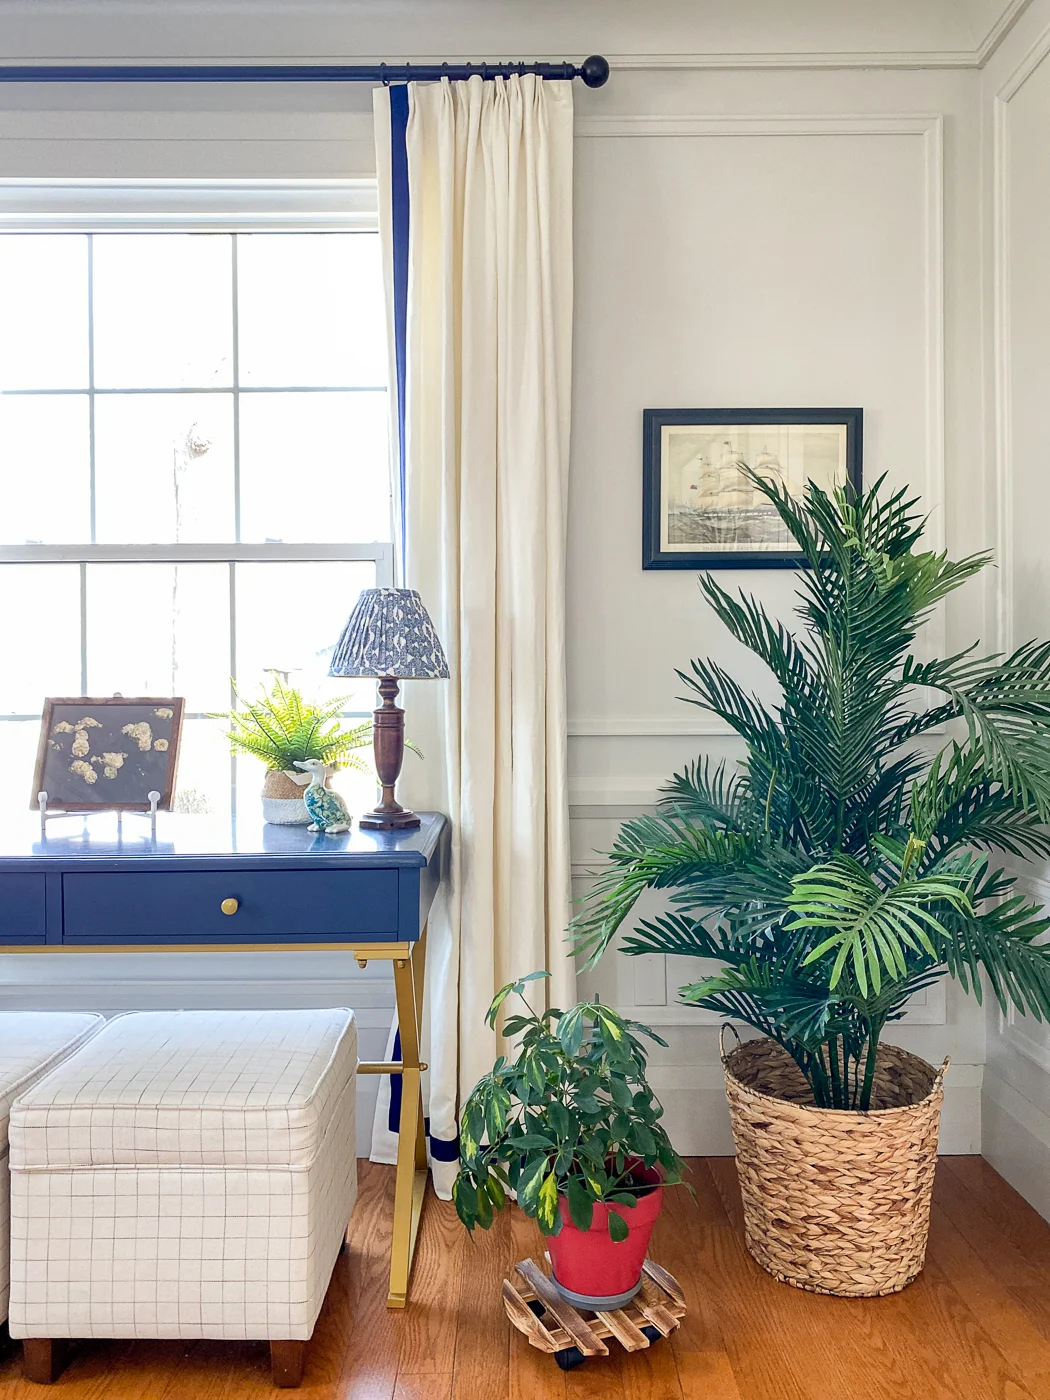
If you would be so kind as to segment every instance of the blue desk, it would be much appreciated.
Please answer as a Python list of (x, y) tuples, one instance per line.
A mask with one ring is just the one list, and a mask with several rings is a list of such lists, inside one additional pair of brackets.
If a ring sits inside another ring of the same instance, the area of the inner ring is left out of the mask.
[(270, 826), (256, 820), (219, 823), (213, 818), (160, 814), (155, 841), (147, 817), (106, 814), (49, 818), (44, 834), (34, 816), (0, 825), (0, 952), (211, 950), (347, 950), (364, 966), (376, 958), (392, 962), (402, 1050), (400, 1062), (361, 1062), (359, 1073), (400, 1073), (402, 1092), (388, 1306), (404, 1308), (426, 1182), (426, 1151), (420, 1087), (420, 1033), (427, 916), (442, 876), (446, 819), (438, 813), (423, 814), (419, 830), (392, 832), (355, 831), (332, 837), (299, 827)]

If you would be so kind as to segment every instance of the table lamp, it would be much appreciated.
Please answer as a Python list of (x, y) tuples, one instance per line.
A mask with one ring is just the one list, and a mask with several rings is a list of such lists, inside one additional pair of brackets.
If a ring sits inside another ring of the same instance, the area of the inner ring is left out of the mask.
[(394, 795), (404, 753), (404, 711), (395, 704), (401, 679), (447, 679), (449, 674), (446, 658), (430, 618), (415, 589), (375, 588), (363, 590), (335, 648), (329, 672), (332, 677), (379, 678), (379, 693), (384, 701), (373, 716), (373, 740), (375, 764), (383, 795), (377, 807), (359, 818), (360, 828), (381, 830), (419, 827), (421, 818), (400, 806)]

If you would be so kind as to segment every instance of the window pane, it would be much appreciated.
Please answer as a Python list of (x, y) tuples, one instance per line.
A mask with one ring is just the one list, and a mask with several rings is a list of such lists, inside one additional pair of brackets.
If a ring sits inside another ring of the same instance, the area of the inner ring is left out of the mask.
[(157, 395), (101, 396), (96, 401), (96, 529), (99, 542), (169, 543), (232, 540), (234, 535), (232, 395)]
[(245, 395), (240, 402), (241, 536), (245, 541), (332, 542), (387, 540), (391, 538), (387, 432), (387, 399), (385, 393), (294, 393)]
[(177, 812), (208, 813), (229, 816), (231, 803), (231, 767), (229, 747), (221, 722), (207, 719), (188, 719), (183, 724), (178, 763), (174, 808)]
[(190, 711), (214, 711), (228, 708), (230, 671), (228, 587), (229, 568), (227, 564), (91, 564), (87, 570), (87, 626), (89, 694), (104, 696), (119, 692), (126, 696), (183, 696)]
[(0, 396), (0, 544), (84, 542), (90, 540), (89, 489), (89, 406), (87, 395)]
[(272, 682), (271, 669), (288, 673), (288, 680), (310, 698), (352, 696), (347, 708), (371, 711), (375, 706), (375, 682), (329, 679), (327, 675), (333, 649), (362, 589), (375, 586), (375, 566), (370, 562), (244, 563), (236, 565), (237, 685), (242, 696), (255, 695), (260, 685)]
[(230, 234), (116, 234), (94, 236), (93, 272), (95, 384), (100, 387), (121, 388), (149, 387), (168, 388), (232, 384), (232, 255)]
[(80, 614), (79, 569), (77, 565), (40, 565), (0, 564), (0, 656), (4, 661), (0, 674), (0, 713), (41, 714), (45, 696), (76, 696), (80, 694)]
[(0, 234), (0, 361), (0, 389), (33, 388), (85, 388), (88, 381), (88, 320), (87, 235), (52, 235)]
[(0, 772), (3, 776), (5, 808), (9, 811), (35, 806), (33, 785), (40, 730), (40, 720), (0, 722)]
[(385, 309), (378, 234), (274, 234), (238, 236), (238, 307), (239, 369), (241, 384), (266, 386), (385, 386), (387, 379)]

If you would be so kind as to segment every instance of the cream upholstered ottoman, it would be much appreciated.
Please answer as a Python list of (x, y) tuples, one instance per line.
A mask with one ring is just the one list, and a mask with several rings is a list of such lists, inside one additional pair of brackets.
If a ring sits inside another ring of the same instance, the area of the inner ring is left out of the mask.
[(100, 1015), (79, 1013), (14, 1012), (0, 1014), (0, 1324), (8, 1314), (10, 1217), (9, 1210), (8, 1125), (11, 1106), (18, 1095), (97, 1032), (104, 1022)]
[(10, 1130), (12, 1187), (11, 1335), (25, 1339), (26, 1375), (47, 1382), (57, 1373), (55, 1339), (75, 1337), (268, 1339), (276, 1384), (298, 1384), (305, 1342), (312, 1333), (356, 1196), (355, 1102), (356, 1028), (351, 1010), (135, 1013), (115, 1018), (83, 1049), (30, 1088), (13, 1107)]

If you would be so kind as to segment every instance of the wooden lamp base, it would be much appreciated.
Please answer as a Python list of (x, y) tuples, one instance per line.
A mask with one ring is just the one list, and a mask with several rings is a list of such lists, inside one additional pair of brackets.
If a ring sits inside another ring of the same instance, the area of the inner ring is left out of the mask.
[(399, 690), (398, 680), (384, 676), (379, 683), (379, 692), (384, 704), (375, 710), (373, 716), (373, 741), (375, 766), (382, 788), (382, 799), (376, 807), (359, 818), (358, 825), (362, 830), (394, 830), (418, 828), (421, 823), (418, 815), (402, 807), (395, 799), (395, 786), (402, 766), (404, 749), (404, 711), (395, 703)]
[(374, 809), (362, 815), (357, 822), (361, 829), (378, 830), (414, 829), (420, 827), (421, 823), (418, 815), (395, 804), (397, 810), (390, 811), (381, 804)]

